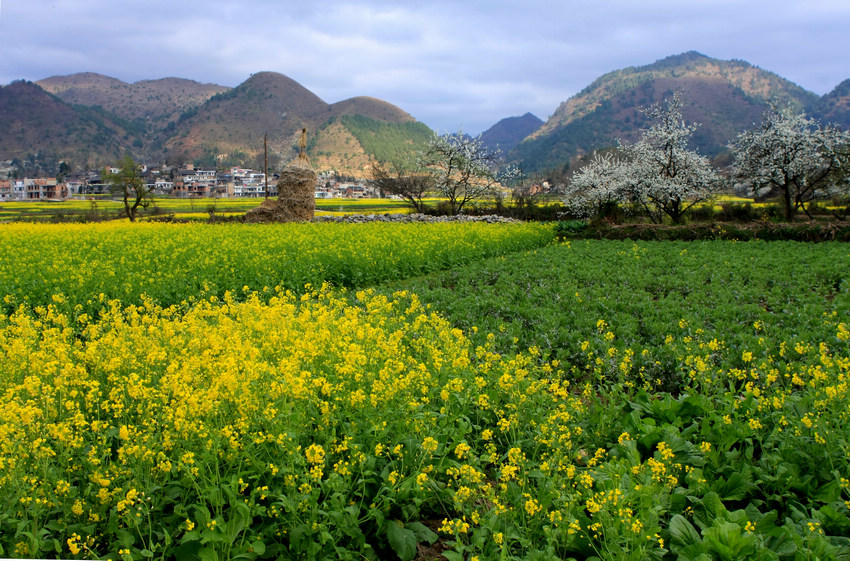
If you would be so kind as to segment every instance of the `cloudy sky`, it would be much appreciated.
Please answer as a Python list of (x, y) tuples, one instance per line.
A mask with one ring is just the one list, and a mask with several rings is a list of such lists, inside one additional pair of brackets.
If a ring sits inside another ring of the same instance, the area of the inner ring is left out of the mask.
[(79, 72), (97, 72), (129, 82), (173, 76), (235, 87), (255, 72), (267, 70), (286, 74), (330, 103), (363, 94), (394, 103), (437, 131), (479, 133), (503, 118), (531, 112), (545, 120), (564, 101), (604, 73), (624, 67), (644, 65), (673, 54), (694, 50), (718, 59), (741, 59), (776, 73), (822, 96), (850, 76), (850, 2), (846, 0), (429, 0), (301, 1), (275, 0), (0, 0), (0, 86), (18, 79), (34, 80)]

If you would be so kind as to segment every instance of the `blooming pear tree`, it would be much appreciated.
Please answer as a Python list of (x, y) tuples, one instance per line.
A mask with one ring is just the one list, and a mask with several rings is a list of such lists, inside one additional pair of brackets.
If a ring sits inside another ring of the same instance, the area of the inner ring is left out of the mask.
[(778, 192), (782, 196), (785, 209), (785, 217), (788, 222), (793, 221), (798, 210), (802, 210), (811, 218), (808, 206), (812, 201), (833, 196), (840, 192), (847, 192), (849, 186), (846, 173), (850, 135), (834, 126), (821, 126), (816, 120), (808, 118), (802, 113), (795, 113), (788, 107), (780, 107), (772, 102), (765, 114), (761, 126), (740, 134), (731, 145), (734, 157), (733, 171), (736, 180), (752, 189), (755, 194)]
[(662, 213), (668, 215), (674, 223), (681, 223), (685, 212), (695, 205), (716, 195), (723, 185), (722, 180), (707, 158), (686, 147), (697, 125), (684, 123), (681, 111), (682, 104), (680, 94), (676, 93), (671, 99), (667, 100), (664, 109), (655, 104), (644, 112), (657, 121), (644, 131), (640, 140), (632, 145), (621, 145), (621, 150), (628, 165), (621, 166), (622, 180), (633, 200), (642, 206), (656, 223), (660, 221)]
[(425, 150), (418, 154), (418, 167), (430, 176), (435, 189), (438, 194), (448, 199), (452, 214), (460, 214), (467, 202), (492, 195), (497, 182), (493, 170), (497, 164), (498, 153), (490, 150), (484, 145), (481, 136), (471, 137), (459, 131), (448, 135), (434, 135), (430, 140)]
[(709, 199), (719, 192), (723, 184), (720, 176), (705, 157), (686, 147), (696, 127), (683, 121), (681, 110), (682, 104), (680, 94), (676, 93), (663, 108), (655, 104), (643, 111), (656, 122), (642, 132), (641, 138), (633, 144), (620, 142), (615, 155), (595, 157), (590, 164), (578, 172), (568, 193), (578, 197), (578, 201), (565, 200), (567, 205), (591, 209), (614, 201), (635, 203), (643, 209), (655, 223), (660, 223), (665, 213), (675, 223), (681, 223), (686, 212), (695, 205)]
[(621, 179), (622, 175), (621, 167), (623, 163), (612, 152), (596, 152), (590, 161), (576, 172), (569, 184), (564, 188), (563, 195), (565, 205), (572, 215), (583, 217), (598, 216), (604, 215), (606, 209), (628, 200), (628, 194)]

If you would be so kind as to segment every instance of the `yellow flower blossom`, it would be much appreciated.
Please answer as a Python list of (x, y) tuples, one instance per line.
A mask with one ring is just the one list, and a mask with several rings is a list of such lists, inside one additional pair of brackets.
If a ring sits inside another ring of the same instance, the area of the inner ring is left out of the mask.
[(460, 442), (455, 448), (455, 454), (458, 459), (463, 459), (466, 455), (472, 448), (465, 442)]
[(433, 438), (429, 436), (430, 437), (426, 437), (422, 443), (422, 447), (426, 452), (433, 453), (437, 450), (438, 445), (438, 441)]
[(325, 459), (325, 452), (324, 448), (320, 445), (316, 444), (312, 444), (306, 449), (305, 454), (307, 461), (313, 464), (317, 464), (324, 463)]

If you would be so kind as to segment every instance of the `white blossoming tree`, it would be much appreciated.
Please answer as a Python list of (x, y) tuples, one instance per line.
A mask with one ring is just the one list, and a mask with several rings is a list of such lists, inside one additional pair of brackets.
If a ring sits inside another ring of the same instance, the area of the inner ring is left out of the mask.
[(568, 206), (590, 209), (615, 201), (636, 203), (658, 224), (666, 214), (675, 223), (681, 223), (686, 212), (695, 205), (711, 198), (723, 187), (722, 179), (706, 158), (686, 147), (697, 125), (685, 124), (681, 112), (681, 96), (676, 92), (663, 108), (655, 104), (644, 111), (655, 123), (643, 131), (640, 139), (634, 144), (620, 143), (614, 155), (596, 157), (575, 176), (565, 201)]
[(623, 174), (620, 168), (623, 164), (612, 152), (596, 152), (591, 160), (576, 172), (569, 184), (564, 188), (563, 197), (566, 206), (573, 215), (586, 217), (595, 216), (603, 216), (607, 210), (620, 204), (628, 199), (628, 194), (621, 179)]
[(520, 210), (532, 208), (536, 203), (544, 194), (542, 181), (539, 177), (526, 174), (520, 166), (516, 164), (511, 164), (500, 169), (496, 177), (499, 184), (510, 190), (511, 200), (516, 209)]
[(821, 126), (816, 120), (808, 118), (802, 113), (795, 113), (788, 107), (781, 107), (772, 102), (765, 114), (761, 126), (740, 134), (731, 145), (734, 157), (733, 169), (736, 180), (752, 189), (755, 194), (778, 192), (782, 196), (785, 209), (785, 217), (788, 222), (793, 221), (798, 210), (802, 210), (811, 218), (807, 204), (849, 190), (846, 171), (850, 135), (833, 126)]
[(437, 193), (448, 199), (452, 214), (460, 214), (467, 203), (473, 200), (483, 198), (493, 194), (496, 181), (493, 170), (497, 161), (498, 153), (491, 151), (485, 147), (480, 137), (471, 137), (460, 132), (445, 135), (433, 135), (425, 150), (418, 154), (418, 165), (421, 170), (429, 175)]

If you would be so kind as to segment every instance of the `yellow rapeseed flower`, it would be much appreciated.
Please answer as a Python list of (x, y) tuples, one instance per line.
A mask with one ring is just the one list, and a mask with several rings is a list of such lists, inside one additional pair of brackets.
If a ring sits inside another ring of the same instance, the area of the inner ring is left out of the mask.
[(319, 464), (324, 463), (325, 459), (325, 451), (321, 445), (315, 444), (311, 444), (305, 451), (305, 456), (308, 462), (312, 464)]
[(430, 453), (434, 453), (437, 449), (439, 444), (437, 440), (429, 436), (424, 439), (422, 443), (422, 447), (426, 452)]

